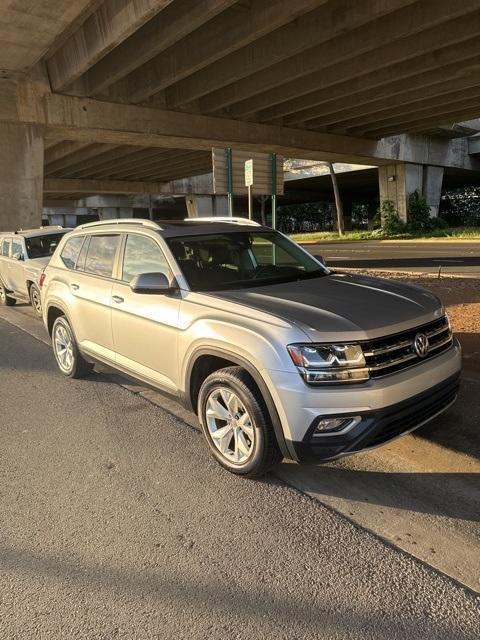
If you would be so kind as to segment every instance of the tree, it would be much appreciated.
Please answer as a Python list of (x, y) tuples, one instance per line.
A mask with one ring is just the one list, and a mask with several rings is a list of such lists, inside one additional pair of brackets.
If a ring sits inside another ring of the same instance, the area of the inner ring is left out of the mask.
[(336, 209), (337, 216), (337, 220), (338, 232), (340, 236), (344, 235), (344, 222), (343, 209), (339, 191), (337, 177), (332, 163), (329, 162), (324, 163), (328, 166), (330, 173), (334, 192)]

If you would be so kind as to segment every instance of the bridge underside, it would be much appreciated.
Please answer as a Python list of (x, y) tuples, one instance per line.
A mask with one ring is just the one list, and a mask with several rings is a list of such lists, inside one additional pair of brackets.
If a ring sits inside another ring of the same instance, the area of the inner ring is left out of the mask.
[[(13, 161), (9, 145), (0, 145), (0, 201), (29, 220), (39, 219), (43, 184), (58, 194), (89, 193), (99, 189), (109, 192), (150, 192), (175, 179), (201, 174), (209, 170), (211, 146), (230, 146), (255, 151), (276, 152), (286, 156), (383, 165), (400, 162), (469, 168), (478, 164), (468, 156), (464, 130), (454, 124), (478, 117), (480, 100), (480, 0), (366, 0), (352, 4), (351, 0), (269, 0), (260, 3), (245, 0), (80, 0), (37, 0), (32, 6), (15, 5), (0, 9), (0, 139), (16, 146)], [(0, 224), (13, 224), (13, 214)]]

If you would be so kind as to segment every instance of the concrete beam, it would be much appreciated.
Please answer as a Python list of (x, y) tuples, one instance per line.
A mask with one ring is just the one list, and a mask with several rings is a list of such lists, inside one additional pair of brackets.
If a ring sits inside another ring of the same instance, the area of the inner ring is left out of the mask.
[(476, 136), (474, 137), (469, 139), (468, 142), (468, 152), (471, 154), (480, 154), (480, 136)]
[[(68, 140), (116, 145), (125, 144), (147, 147), (211, 150), (212, 146), (234, 147), (263, 152), (275, 152), (288, 157), (318, 158), (320, 154), (325, 159), (331, 158), (337, 161), (343, 161), (347, 158), (352, 162), (371, 164), (376, 150), (376, 142), (367, 140), (312, 132), (211, 117), (74, 97), (55, 94), (44, 97), (42, 113), (35, 114), (53, 135)], [(378, 158), (375, 163), (382, 162)]]
[(97, 157), (101, 154), (111, 150), (116, 147), (113, 145), (105, 145), (98, 143), (86, 145), (82, 149), (72, 153), (65, 157), (54, 162), (48, 164), (45, 169), (45, 173), (48, 175), (58, 174), (64, 172), (70, 168), (68, 167), (76, 166), (79, 162), (87, 160)]
[(384, 122), (383, 126), (372, 126), (371, 130), (365, 132), (365, 135), (379, 137), (383, 137), (395, 134), (401, 132), (421, 132), (431, 128), (463, 121), (476, 117), (478, 114), (480, 101), (477, 97), (462, 104), (450, 105), (445, 105), (445, 108), (433, 115), (424, 116), (413, 114), (407, 115), (397, 121)]
[[(453, 5), (446, 0), (421, 0), (423, 1), (350, 33), (347, 39), (344, 33), (334, 41), (318, 45), (309, 50), (307, 55), (292, 56), (282, 64), (277, 64), (206, 97), (199, 102), (203, 113), (212, 113), (228, 105), (233, 116), (237, 117), (260, 112), (275, 105), (319, 90), (333, 83), (332, 80), (342, 81), (406, 61), (411, 58), (434, 51), (440, 47), (461, 42), (479, 36), (478, 11), (480, 7), (478, 0), (471, 0)], [(322, 84), (324, 72), (327, 76), (326, 85)], [(334, 73), (328, 68), (335, 65)]]
[[(351, 70), (341, 63), (322, 71), (318, 90), (288, 100), (258, 113), (258, 117), (261, 121), (289, 125), (296, 125), (339, 112), (353, 115), (361, 113), (360, 107), (401, 95), (401, 101), (413, 99), (413, 95), (434, 96), (438, 88), (445, 84), (454, 83), (456, 87), (470, 86), (477, 76), (477, 66), (480, 62), (480, 56), (478, 50), (478, 36), (460, 44), (456, 43), (412, 58), (408, 60), (386, 66), (380, 69), (350, 77)], [(370, 68), (368, 59), (359, 61), (366, 63), (366, 69)], [(358, 63), (354, 61), (355, 71)]]
[(170, 172), (177, 172), (175, 175), (181, 175), (181, 169), (200, 164), (206, 169), (211, 169), (212, 161), (211, 153), (199, 151), (183, 152), (176, 151), (153, 162), (148, 163), (143, 166), (133, 166), (126, 170), (116, 172), (113, 170), (111, 175), (122, 179), (131, 176), (156, 175), (164, 175)]
[(51, 49), (66, 30), (87, 12), (92, 4), (92, 0), (54, 0), (37, 0), (33, 2), (15, 2), (10, 0), (2, 2), (0, 8), (0, 69), (16, 72), (23, 74), (35, 64)]
[[(379, 129), (386, 125), (407, 120), (413, 116), (417, 119), (427, 116), (435, 117), (453, 108), (458, 111), (471, 106), (480, 105), (480, 78), (477, 79), (478, 84), (468, 89), (450, 92), (446, 90), (432, 98), (422, 99), (412, 102), (405, 102), (398, 106), (394, 97), (390, 102), (390, 107), (385, 109), (366, 113), (360, 117), (342, 120), (340, 116), (335, 122), (329, 125), (336, 130), (360, 136), (372, 129)], [(324, 122), (321, 118), (317, 123)]]
[(48, 73), (53, 91), (63, 91), (94, 64), (120, 43), (127, 38), (157, 13), (170, 4), (171, 0), (137, 0), (133, 2), (129, 0), (105, 0), (95, 13), (88, 17), (82, 25), (47, 62)]
[(192, 161), (191, 162), (177, 165), (178, 166), (172, 168), (165, 166), (154, 170), (142, 172), (138, 174), (134, 173), (129, 179), (137, 179), (149, 181), (151, 180), (164, 182), (184, 178), (204, 173), (212, 169), (211, 161), (210, 163), (203, 161)]
[(100, 144), (127, 145), (154, 148), (211, 150), (213, 146), (230, 147), (251, 151), (273, 153), (288, 157), (377, 165), (393, 160), (469, 168), (472, 162), (466, 154), (451, 153), (451, 144), (449, 140), (431, 141), (419, 147), (418, 154), (416, 148), (401, 143), (397, 137), (395, 143), (365, 139), (200, 115), (127, 105), (54, 94), (37, 98), (27, 109), (17, 107), (16, 114), (26, 123), (43, 125), (49, 136), (59, 139)]
[(45, 165), (52, 164), (70, 155), (79, 151), (87, 146), (86, 144), (76, 142), (66, 141), (62, 141), (64, 142), (57, 143), (51, 148), (46, 149), (45, 154)]
[[(267, 2), (256, 2), (234, 6), (202, 26), (189, 36), (136, 70), (126, 78), (129, 101), (137, 103), (143, 101), (166, 87), (196, 72), (217, 60), (292, 21), (318, 6), (324, 4), (327, 0), (297, 0), (293, 3), (289, 0), (271, 0)], [(235, 70), (231, 66), (230, 73)]]
[[(365, 0), (361, 3), (353, 3), (349, 0), (339, 0), (334, 6), (329, 3), (307, 14), (260, 39), (256, 39), (247, 47), (224, 56), (219, 61), (187, 79), (177, 83), (166, 91), (166, 103), (169, 109), (185, 104), (213, 92), (218, 96), (220, 90), (263, 69), (268, 71), (273, 64), (278, 64), (299, 54), (304, 57), (303, 52), (322, 43), (331, 42), (337, 36), (344, 38), (346, 32), (365, 25), (372, 20), (412, 3), (412, 0), (390, 0), (380, 3), (373, 0)], [(296, 73), (301, 72), (304, 62), (296, 67)], [(203, 111), (209, 100), (205, 100), (201, 107)], [(257, 92), (262, 90), (261, 85), (257, 86)], [(289, 77), (288, 70), (283, 80)]]
[(87, 178), (92, 177), (99, 178), (108, 177), (126, 167), (128, 168), (136, 166), (138, 162), (145, 161), (153, 156), (156, 157), (164, 157), (171, 153), (169, 150), (161, 150), (157, 148), (151, 149), (146, 149), (130, 146), (117, 147), (125, 152), (118, 154), (112, 152), (98, 159), (98, 161), (91, 164), (88, 161), (77, 167), (69, 173), (69, 177), (82, 178)]
[(173, 45), (180, 40), (184, 38), (237, 1), (233, 0), (182, 0), (182, 2), (171, 4), (154, 17), (90, 69), (86, 73), (82, 80), (84, 95), (97, 95), (102, 93), (110, 86)]
[(162, 191), (162, 184), (158, 183), (118, 181), (108, 180), (91, 180), (59, 179), (47, 178), (44, 182), (44, 192), (50, 194), (60, 193), (64, 194), (73, 193), (91, 193), (100, 194), (105, 193), (118, 194), (141, 193), (160, 194)]

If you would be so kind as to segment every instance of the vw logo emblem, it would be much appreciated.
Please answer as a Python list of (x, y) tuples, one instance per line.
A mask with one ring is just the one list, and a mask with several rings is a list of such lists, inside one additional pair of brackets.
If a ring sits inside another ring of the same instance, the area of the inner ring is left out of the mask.
[(423, 333), (419, 333), (415, 336), (414, 343), (414, 348), (416, 352), (419, 357), (423, 358), (427, 356), (429, 351), (429, 344), (428, 337)]

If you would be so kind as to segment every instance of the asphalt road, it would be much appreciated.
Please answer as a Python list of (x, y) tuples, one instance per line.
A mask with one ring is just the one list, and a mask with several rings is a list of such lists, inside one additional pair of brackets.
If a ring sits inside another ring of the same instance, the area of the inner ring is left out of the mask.
[(451, 639), (477, 638), (480, 621), (477, 598), (455, 582), (400, 551), (272, 476), (261, 482), (236, 479), (211, 461), (199, 433), (166, 411), (98, 373), (83, 381), (69, 381), (57, 373), (49, 347), (0, 319), (0, 446), (0, 635), (1, 639), (62, 638), (268, 638)]
[(437, 273), (440, 267), (443, 274), (458, 274), (480, 277), (480, 241), (442, 242), (438, 241), (432, 242), (411, 241), (411, 242), (377, 241), (357, 242), (329, 242), (304, 245), (311, 253), (322, 255), (330, 266), (339, 268), (346, 267), (358, 268), (403, 270), (433, 273)]

